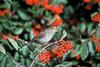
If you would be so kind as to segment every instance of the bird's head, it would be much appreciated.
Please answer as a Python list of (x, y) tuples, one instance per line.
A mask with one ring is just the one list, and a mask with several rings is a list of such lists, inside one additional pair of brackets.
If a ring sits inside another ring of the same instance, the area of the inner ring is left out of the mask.
[(53, 28), (55, 32), (59, 32), (58, 31), (57, 27), (53, 26), (52, 28)]

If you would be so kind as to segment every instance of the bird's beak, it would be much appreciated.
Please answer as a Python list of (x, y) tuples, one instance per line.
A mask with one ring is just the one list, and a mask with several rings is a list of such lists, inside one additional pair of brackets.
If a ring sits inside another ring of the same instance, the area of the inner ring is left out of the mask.
[(53, 27), (55, 32), (59, 32), (58, 31), (57, 27)]
[(56, 27), (55, 32), (58, 32), (58, 29)]

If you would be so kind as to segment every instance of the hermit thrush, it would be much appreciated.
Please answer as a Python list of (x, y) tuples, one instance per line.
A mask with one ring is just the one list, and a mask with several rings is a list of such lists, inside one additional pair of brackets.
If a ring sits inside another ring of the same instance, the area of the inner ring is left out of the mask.
[(46, 44), (53, 38), (54, 34), (58, 31), (56, 27), (52, 26), (54, 27), (51, 27), (41, 32), (38, 36), (33, 39), (33, 42), (35, 40), (37, 42), (41, 44)]

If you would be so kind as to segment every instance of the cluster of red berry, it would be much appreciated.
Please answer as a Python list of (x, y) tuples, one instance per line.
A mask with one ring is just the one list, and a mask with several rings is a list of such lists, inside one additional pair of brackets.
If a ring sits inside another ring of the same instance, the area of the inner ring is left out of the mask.
[(34, 21), (32, 31), (35, 36), (37, 36), (43, 29), (43, 25), (38, 24), (35, 22)]
[(38, 56), (38, 60), (39, 62), (48, 63), (50, 61), (51, 57), (52, 57), (50, 52), (48, 51), (44, 52), (41, 52)]
[(54, 17), (55, 21), (50, 25), (53, 26), (61, 26), (62, 24), (62, 20), (59, 16), (59, 15), (56, 14)]
[(73, 48), (73, 44), (69, 41), (61, 41), (60, 44), (60, 46), (52, 51), (54, 56), (58, 58), (60, 58), (67, 52), (71, 49)]
[(61, 14), (63, 11), (63, 5), (61, 4), (58, 6), (52, 5), (54, 4), (49, 4), (49, 1), (47, 0), (43, 0), (42, 2), (39, 0), (25, 0), (26, 4), (32, 6), (36, 4), (37, 5), (39, 5), (45, 8), (45, 9), (50, 11), (56, 14)]
[(10, 12), (10, 10), (8, 9), (3, 9), (5, 10), (0, 10), (0, 16), (4, 16), (5, 14), (9, 14)]
[(71, 49), (73, 48), (73, 44), (69, 41), (62, 41), (59, 43), (59, 47), (55, 49), (50, 52), (48, 51), (49, 52), (44, 52), (43, 54), (43, 52), (39, 54), (38, 59), (39, 61), (44, 63), (48, 63), (52, 57), (60, 58), (67, 52)]
[(35, 4), (39, 4), (40, 1), (38, 0), (25, 0), (26, 4), (32, 6)]
[(96, 52), (100, 52), (100, 44), (97, 44), (96, 48)]
[[(41, 0), (43, 1), (39, 0), (25, 0), (25, 3), (30, 6), (36, 5), (40, 5), (41, 6), (46, 10), (53, 12), (55, 14), (54, 17), (54, 22), (51, 23), (50, 21), (52, 20), (48, 20), (48, 23), (52, 26), (61, 26), (62, 24), (62, 20), (59, 15), (60, 14), (63, 12), (63, 4), (58, 5), (60, 6), (55, 6), (54, 4), (50, 4), (49, 1), (50, 0)], [(39, 25), (35, 23), (35, 24), (32, 31), (34, 32), (32, 33), (36, 36), (44, 29), (42, 27), (44, 26)], [(41, 19), (41, 17), (38, 18)], [(42, 18), (43, 20), (43, 17)]]
[(91, 20), (94, 22), (98, 22), (96, 23), (100, 22), (100, 13), (96, 13), (92, 15), (94, 16), (91, 17)]

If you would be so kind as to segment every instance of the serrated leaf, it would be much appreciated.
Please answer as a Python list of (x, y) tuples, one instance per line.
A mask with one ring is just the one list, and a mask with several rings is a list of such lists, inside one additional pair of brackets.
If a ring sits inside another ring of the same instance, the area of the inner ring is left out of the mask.
[(17, 51), (18, 49), (18, 45), (16, 41), (14, 39), (8, 38), (9, 41), (13, 46)]
[(92, 56), (95, 52), (93, 48), (93, 45), (91, 41), (89, 41), (88, 44), (89, 50)]
[(89, 53), (88, 48), (86, 43), (83, 43), (81, 47), (81, 53), (80, 53), (82, 60), (84, 60), (88, 57)]
[(6, 54), (6, 51), (2, 45), (0, 43), (0, 52), (3, 52), (1, 53)]

